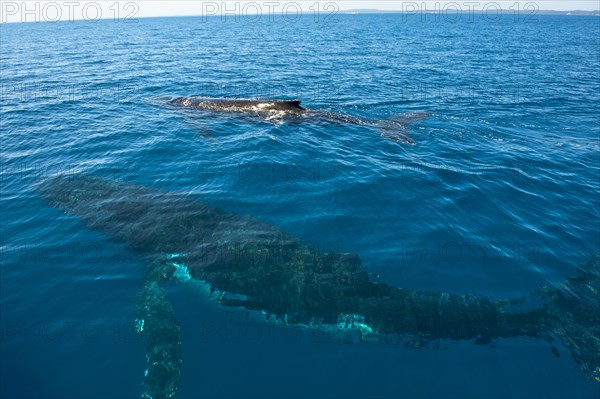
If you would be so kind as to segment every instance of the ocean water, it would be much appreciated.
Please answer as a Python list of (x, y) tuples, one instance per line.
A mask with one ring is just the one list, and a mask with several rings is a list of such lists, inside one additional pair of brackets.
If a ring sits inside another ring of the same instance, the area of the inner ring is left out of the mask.
[[(206, 203), (272, 224), (321, 251), (358, 253), (367, 272), (396, 287), (514, 299), (546, 285), (557, 286), (600, 252), (600, 25), (597, 17), (543, 16), (523, 22), (507, 15), (497, 20), (421, 20), (419, 16), (383, 15), (338, 15), (333, 19), (265, 20), (253, 23), (215, 18), (155, 18), (125, 24), (112, 21), (0, 24), (1, 230), (1, 396), (5, 398), (137, 398), (143, 391), (145, 341), (134, 330), (134, 297), (144, 278), (144, 262), (116, 242), (42, 202), (36, 186), (53, 175), (85, 173), (186, 193)], [(193, 286), (170, 285), (168, 293), (182, 327), (184, 364), (177, 398), (424, 397), (520, 397), (598, 398), (600, 385), (584, 373), (559, 341), (521, 337), (495, 340), (492, 345), (476, 345), (470, 341), (443, 341), (435, 347), (415, 348), (317, 339), (308, 331), (252, 323), (238, 312), (213, 307)], [(371, 127), (318, 121), (299, 124), (221, 115), (199, 117), (161, 105), (161, 97), (178, 95), (300, 99), (306, 107), (378, 120), (409, 112), (428, 111), (431, 117), (410, 127), (415, 146), (392, 142)]]

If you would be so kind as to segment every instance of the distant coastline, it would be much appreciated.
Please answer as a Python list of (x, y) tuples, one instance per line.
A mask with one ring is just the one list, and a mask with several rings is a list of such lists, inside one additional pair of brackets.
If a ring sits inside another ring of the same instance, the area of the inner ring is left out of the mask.
[[(375, 15), (379, 14), (392, 15), (449, 15), (462, 14), (466, 16), (483, 14), (485, 10), (477, 9), (460, 9), (449, 7), (451, 8), (424, 10), (419, 9), (395, 10), (365, 9), (332, 10), (304, 11), (309, 15), (315, 13), (324, 14), (327, 18), (336, 15)], [(533, 17), (540, 15), (575, 16), (600, 17), (600, 10), (528, 10), (497, 9), (493, 8), (484, 14), (493, 19), (501, 15), (521, 15), (523, 19), (532, 21)], [(160, 18), (218, 18), (225, 19), (226, 14), (230, 17), (244, 15), (239, 13), (223, 13), (218, 10), (211, 14), (205, 15), (201, 14), (151, 15), (131, 15), (119, 18), (113, 15), (115, 11), (110, 8), (104, 10), (105, 15), (101, 15), (103, 10), (99, 9), (99, 14), (89, 20), (93, 22), (100, 20), (117, 21)], [(70, 22), (88, 19), (77, 16), (72, 19), (46, 19), (38, 9), (37, 13), (26, 13), (22, 10), (12, 15), (13, 20), (7, 20), (6, 14), (0, 20), (0, 25), (16, 23), (63, 22)], [(303, 10), (295, 10), (299, 12), (293, 15), (299, 16), (303, 15)], [(267, 18), (272, 18), (274, 14), (267, 14)], [(249, 12), (245, 17), (256, 15)]]
[[(339, 14), (429, 14), (452, 13), (457, 11), (453, 9), (441, 10), (418, 10), (414, 11), (390, 10), (366, 9), (353, 9), (349, 10), (339, 10)], [(585, 16), (600, 16), (600, 10), (594, 10), (592, 11), (582, 10), (560, 11), (552, 10), (537, 10), (530, 15), (562, 15)], [(509, 14), (516, 11), (508, 9), (495, 10), (494, 8), (493, 12), (499, 11)], [(481, 12), (481, 10), (473, 10), (473, 12)]]

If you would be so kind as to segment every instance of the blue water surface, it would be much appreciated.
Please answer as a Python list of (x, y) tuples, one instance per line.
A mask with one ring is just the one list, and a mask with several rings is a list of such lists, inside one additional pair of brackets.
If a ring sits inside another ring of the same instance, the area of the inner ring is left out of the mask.
[[(145, 341), (133, 331), (135, 293), (144, 279), (144, 263), (121, 245), (44, 203), (34, 189), (39, 182), (55, 174), (88, 173), (186, 193), (212, 205), (270, 223), (321, 251), (358, 252), (367, 271), (384, 282), (406, 288), (515, 299), (545, 285), (557, 286), (600, 251), (600, 25), (597, 17), (543, 16), (525, 22), (506, 15), (496, 20), (422, 20), (420, 16), (382, 15), (340, 15), (325, 21), (306, 16), (293, 22), (281, 19), (254, 21), (213, 18), (157, 18), (125, 23), (115, 21), (0, 24), (2, 194), (1, 199), (1, 397), (104, 398), (138, 397), (142, 393)], [(183, 330), (183, 374), (178, 397), (234, 398), (367, 397), (598, 398), (600, 385), (584, 374), (561, 343), (529, 338), (500, 339), (489, 345), (449, 341), (432, 348), (406, 348), (401, 345), (348, 344), (320, 339), (306, 331), (252, 324), (242, 316), (209, 306), (205, 298), (189, 286), (172, 284), (167, 288)], [(247, 119), (229, 115), (202, 119), (161, 105), (159, 98), (172, 95), (301, 99), (304, 106), (379, 120), (407, 112), (428, 111), (431, 117), (410, 127), (415, 146), (392, 142), (372, 127), (320, 122), (299, 124)]]

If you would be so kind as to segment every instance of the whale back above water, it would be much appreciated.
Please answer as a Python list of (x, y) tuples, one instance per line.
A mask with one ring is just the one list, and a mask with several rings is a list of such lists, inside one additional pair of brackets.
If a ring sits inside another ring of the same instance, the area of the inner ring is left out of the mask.
[(345, 125), (355, 125), (376, 128), (380, 135), (396, 142), (413, 145), (415, 141), (409, 136), (408, 129), (411, 125), (429, 117), (429, 113), (425, 111), (418, 111), (399, 115), (395, 115), (388, 119), (376, 120), (354, 116), (342, 113), (336, 113), (324, 110), (318, 110), (301, 107), (301, 100), (278, 100), (272, 99), (266, 100), (246, 99), (210, 98), (191, 96), (184, 97), (172, 97), (167, 99), (167, 104), (174, 107), (208, 111), (247, 114), (258, 116), (265, 120), (279, 122), (284, 120), (321, 122)]
[(200, 109), (226, 111), (251, 112), (264, 112), (275, 111), (298, 112), (306, 111), (300, 106), (301, 100), (266, 100), (244, 99), (211, 98), (195, 97), (177, 97), (169, 101), (170, 105), (196, 108)]

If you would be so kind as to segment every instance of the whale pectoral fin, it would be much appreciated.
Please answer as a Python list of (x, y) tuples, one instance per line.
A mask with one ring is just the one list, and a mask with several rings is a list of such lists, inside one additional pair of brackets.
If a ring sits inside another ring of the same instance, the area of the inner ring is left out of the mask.
[(379, 126), (379, 131), (380, 135), (400, 143), (404, 143), (412, 145), (417, 144), (408, 133), (408, 127), (415, 123), (428, 118), (429, 117), (429, 113), (425, 111), (420, 111), (406, 114), (396, 115), (386, 120), (380, 122)]
[(212, 141), (216, 141), (213, 134), (213, 130), (204, 125), (198, 124), (194, 127), (197, 135), (201, 136), (202, 138), (207, 139)]
[(147, 280), (137, 294), (136, 319), (135, 325), (136, 331), (146, 337), (146, 351), (147, 367), (144, 378), (144, 384), (146, 391), (143, 397), (156, 398), (171, 398), (177, 390), (180, 382), (182, 357), (181, 353), (182, 337), (180, 324), (175, 317), (173, 307), (166, 297), (165, 291), (156, 280)]
[(407, 129), (405, 127), (391, 126), (379, 126), (379, 132), (381, 136), (385, 137), (397, 142), (412, 145), (416, 145), (416, 143), (408, 133)]
[(213, 130), (205, 124), (202, 120), (197, 118), (197, 115), (192, 116), (190, 115), (184, 115), (184, 119), (187, 124), (192, 127), (197, 135), (203, 138), (211, 141), (217, 143), (214, 137)]
[(167, 292), (160, 282), (172, 278), (176, 278), (177, 271), (172, 260), (178, 258), (181, 254), (170, 254), (166, 259), (162, 252), (159, 256), (150, 255), (145, 258), (146, 262), (145, 279), (144, 283), (137, 293), (135, 303), (136, 312), (135, 331), (143, 336), (146, 341), (146, 354), (147, 366), (144, 376), (144, 384), (146, 391), (141, 397), (150, 398), (172, 398), (179, 387), (181, 376), (182, 354), (181, 348), (182, 344), (181, 326), (176, 317), (173, 306), (167, 297)]
[(430, 114), (426, 111), (419, 111), (403, 114), (393, 116), (387, 120), (407, 126), (422, 120), (429, 118)]

